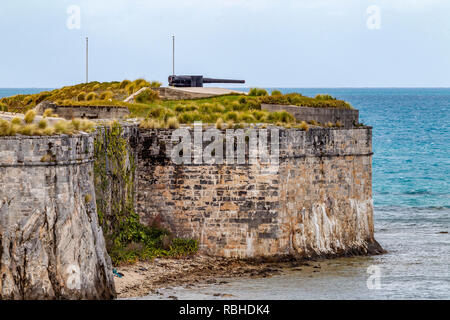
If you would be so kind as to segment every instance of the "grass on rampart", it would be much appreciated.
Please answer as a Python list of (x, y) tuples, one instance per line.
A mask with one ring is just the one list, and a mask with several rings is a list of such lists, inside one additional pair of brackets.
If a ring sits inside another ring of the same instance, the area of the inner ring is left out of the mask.
[(273, 94), (270, 96), (264, 96), (261, 100), (262, 103), (269, 104), (284, 104), (316, 108), (326, 108), (349, 109), (353, 109), (353, 107), (348, 103), (342, 100), (338, 100), (334, 98), (329, 95), (318, 95), (314, 98), (304, 96), (298, 93), (290, 93), (285, 95), (279, 94)]
[[(306, 127), (301, 120), (297, 120), (287, 111), (271, 112), (261, 110), (261, 103), (276, 104), (288, 104), (306, 107), (352, 109), (351, 105), (344, 101), (335, 99), (329, 95), (318, 95), (314, 98), (304, 96), (299, 93), (282, 94), (279, 90), (274, 90), (270, 96), (265, 89), (252, 88), (247, 95), (237, 94), (230, 94), (216, 97), (173, 101), (159, 99), (156, 91), (149, 89), (143, 91), (135, 97), (135, 102), (131, 103), (122, 102), (126, 97), (144, 87), (159, 87), (160, 83), (140, 79), (133, 81), (125, 80), (121, 82), (94, 82), (66, 87), (48, 92), (31, 95), (21, 95), (0, 99), (0, 108), (15, 112), (25, 112), (45, 100), (68, 106), (106, 106), (125, 107), (129, 109), (131, 118), (142, 118), (141, 127), (150, 129), (167, 128), (177, 128), (181, 124), (191, 124), (197, 120), (207, 124), (214, 124), (218, 127), (229, 128), (239, 127), (254, 123), (272, 124), (289, 128), (296, 128), (305, 129)], [(313, 125), (325, 125), (309, 123)]]
[[(141, 123), (141, 127), (150, 129), (167, 128), (176, 128), (180, 124), (191, 124), (196, 121), (200, 121), (207, 124), (216, 124), (217, 128), (222, 129), (240, 127), (247, 124), (259, 123), (270, 124), (292, 128), (297, 128), (307, 130), (307, 126), (301, 120), (297, 120), (289, 113), (285, 111), (272, 112), (261, 110), (261, 103), (265, 102), (265, 98), (272, 98), (273, 96), (258, 95), (254, 96), (229, 95), (191, 100), (165, 101), (158, 100), (145, 104), (132, 104), (128, 106), (130, 111), (130, 117), (137, 118), (145, 118)], [(339, 100), (324, 100), (318, 103), (316, 99), (299, 96), (303, 97), (297, 101), (310, 99), (316, 103), (316, 107), (324, 101), (330, 101), (333, 103), (340, 104)], [(285, 95), (277, 95), (276, 98), (287, 99)], [(319, 126), (319, 123), (311, 123), (311, 125)], [(289, 99), (292, 99), (293, 95), (289, 94)], [(174, 123), (174, 118), (177, 120), (178, 124)]]
[(62, 134), (72, 135), (81, 132), (93, 132), (95, 129), (95, 123), (91, 121), (84, 119), (59, 120), (51, 124), (48, 121), (45, 116), (40, 121), (35, 121), (36, 114), (34, 110), (29, 110), (25, 115), (23, 119), (16, 117), (8, 121), (9, 120), (0, 119), (0, 136), (13, 136), (17, 135), (32, 136), (48, 136)]
[(37, 94), (25, 95), (17, 95), (0, 99), (0, 111), (6, 111), (23, 113), (33, 108), (41, 102), (46, 100), (59, 104), (80, 105), (80, 103), (85, 103), (89, 105), (93, 105), (97, 104), (101, 101), (102, 105), (113, 105), (114, 101), (122, 101), (129, 96), (144, 87), (158, 87), (162, 84), (155, 81), (149, 82), (143, 79), (138, 79), (134, 81), (126, 80), (119, 82), (96, 82), (84, 83), (72, 86), (68, 86), (50, 91), (45, 91)]

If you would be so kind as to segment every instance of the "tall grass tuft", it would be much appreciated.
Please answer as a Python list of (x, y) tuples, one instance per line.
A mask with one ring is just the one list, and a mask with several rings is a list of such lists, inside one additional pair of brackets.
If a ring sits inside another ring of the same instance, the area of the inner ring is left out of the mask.
[(8, 134), (9, 130), (11, 124), (7, 121), (2, 119), (0, 119), (0, 136), (6, 136), (10, 134)]
[(90, 93), (86, 95), (86, 101), (90, 101), (98, 99), (98, 97), (97, 93), (93, 92), (90, 92)]
[(111, 90), (107, 90), (109, 91), (105, 91), (100, 94), (100, 100), (109, 100), (113, 98), (114, 94)]
[(135, 101), (138, 103), (141, 103), (146, 104), (151, 103), (157, 100), (158, 100), (159, 97), (158, 92), (155, 91), (150, 89), (146, 89), (141, 92), (135, 97)]
[(7, 112), (8, 110), (8, 105), (7, 105), (4, 103), (0, 102), (0, 111), (2, 111)]
[(125, 89), (131, 82), (130, 80), (124, 80), (120, 83), (119, 88), (121, 89)]
[(153, 81), (150, 83), (150, 87), (154, 88), (158, 88), (162, 86), (162, 83), (157, 81)]
[(303, 120), (299, 126), (300, 129), (307, 131), (309, 130), (309, 128), (308, 124), (304, 121)]
[(315, 99), (320, 100), (335, 100), (337, 99), (328, 94), (319, 94), (315, 96)]
[(136, 85), (134, 83), (130, 83), (125, 89), (128, 94), (130, 95), (137, 91), (136, 89)]
[(175, 117), (170, 117), (167, 121), (167, 127), (170, 129), (178, 129), (180, 125), (179, 126), (179, 122), (177, 118)]
[(224, 125), (224, 122), (222, 118), (218, 118), (215, 125), (218, 130), (222, 130)]
[(31, 136), (35, 134), (36, 133), (38, 128), (37, 127), (35, 124), (27, 124), (20, 127), (19, 133), (23, 135)]
[(46, 108), (43, 114), (44, 119), (45, 118), (47, 117), (51, 117), (53, 114), (53, 109), (49, 108), (47, 110)]
[(14, 117), (11, 121), (12, 124), (16, 125), (20, 125), (22, 124), (22, 120), (20, 118), (16, 117)]
[(77, 101), (85, 101), (86, 99), (86, 93), (84, 92), (80, 92), (77, 96)]
[(95, 123), (91, 121), (84, 119), (83, 118), (80, 122), (79, 130), (89, 133), (95, 130)]
[(41, 119), (38, 124), (38, 128), (42, 130), (44, 130), (48, 125), (48, 123), (46, 119)]
[(281, 96), (282, 95), (281, 91), (277, 90), (274, 90), (271, 92), (271, 96)]
[(248, 94), (250, 96), (267, 96), (268, 94), (266, 90), (264, 89), (255, 88), (251, 88)]
[(158, 129), (162, 127), (162, 126), (161, 122), (155, 119), (148, 118), (150, 119), (146, 119), (140, 122), (140, 128), (145, 129)]
[(31, 124), (34, 120), (36, 116), (36, 112), (34, 110), (31, 110), (27, 111), (24, 117), (24, 120), (26, 124)]

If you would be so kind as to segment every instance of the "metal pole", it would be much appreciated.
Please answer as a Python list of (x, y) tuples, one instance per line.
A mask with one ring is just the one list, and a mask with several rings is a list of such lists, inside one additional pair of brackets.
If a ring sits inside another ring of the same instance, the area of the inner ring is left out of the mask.
[(173, 70), (172, 74), (175, 75), (175, 37), (174, 35), (172, 36), (173, 40), (173, 62), (172, 60), (173, 64)]
[(88, 37), (86, 37), (86, 83), (88, 83)]

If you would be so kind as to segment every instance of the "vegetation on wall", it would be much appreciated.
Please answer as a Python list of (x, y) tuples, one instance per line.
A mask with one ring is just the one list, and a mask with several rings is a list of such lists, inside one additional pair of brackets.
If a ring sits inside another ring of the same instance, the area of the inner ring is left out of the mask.
[(304, 96), (299, 93), (290, 93), (285, 95), (281, 94), (273, 94), (270, 96), (264, 96), (261, 100), (262, 103), (273, 104), (287, 104), (301, 106), (305, 107), (322, 108), (354, 109), (349, 103), (342, 100), (338, 100), (334, 98), (329, 95), (318, 95), (314, 98)]
[(150, 82), (143, 79), (138, 79), (134, 81), (125, 80), (121, 82), (96, 82), (84, 83), (72, 86), (68, 86), (50, 91), (45, 91), (37, 94), (25, 95), (17, 95), (0, 99), (0, 107), (2, 110), (6, 104), (8, 111), (15, 112), (24, 113), (28, 110), (33, 108), (44, 100), (54, 102), (58, 104), (76, 104), (87, 101), (91, 104), (96, 105), (109, 105), (113, 101), (122, 101), (130, 95), (144, 87), (158, 87), (162, 84), (156, 81)]
[(135, 192), (134, 188), (135, 172), (135, 163), (134, 156), (128, 147), (127, 140), (124, 136), (123, 127), (115, 121), (110, 124), (99, 129), (97, 138), (95, 140), (95, 151), (94, 174), (99, 222), (103, 229), (106, 241), (107, 249), (112, 259), (114, 264), (133, 262), (142, 259), (151, 259), (155, 257), (178, 256), (195, 253), (197, 249), (197, 241), (189, 239), (174, 239), (168, 231), (158, 226), (146, 226), (140, 223), (138, 214), (134, 210), (134, 204)]
[[(302, 120), (297, 120), (289, 113), (285, 111), (271, 112), (265, 110), (261, 110), (261, 104), (268, 96), (263, 95), (259, 96), (227, 95), (215, 97), (190, 100), (164, 101), (158, 100), (152, 103), (142, 104), (130, 104), (129, 109), (131, 113), (130, 117), (135, 118), (144, 118), (141, 122), (141, 127), (148, 129), (171, 128), (179, 126), (171, 126), (169, 119), (177, 118), (179, 124), (191, 124), (196, 121), (200, 121), (206, 124), (216, 124), (216, 127), (221, 129), (241, 127), (246, 124), (260, 123), (269, 124), (305, 130), (306, 127)], [(284, 99), (286, 95), (269, 96)], [(310, 123), (319, 127), (319, 123)]]
[[(48, 136), (60, 134), (67, 134), (72, 135), (81, 132), (91, 132), (95, 130), (95, 123), (91, 121), (84, 119), (60, 120), (49, 123), (45, 116), (38, 121), (36, 119), (36, 114), (34, 110), (29, 110), (22, 119), (17, 116), (9, 121), (7, 120), (0, 119), (0, 136), (13, 136), (17, 135), (36, 136)], [(51, 113), (46, 110), (47, 114)]]
[[(296, 128), (303, 129), (307, 127), (286, 111), (272, 112), (261, 110), (261, 103), (276, 104), (286, 104), (306, 107), (352, 109), (351, 105), (344, 101), (336, 99), (329, 95), (318, 95), (313, 98), (304, 96), (299, 93), (282, 94), (279, 90), (273, 90), (270, 96), (265, 89), (252, 88), (247, 95), (241, 94), (232, 94), (207, 98), (184, 100), (160, 100), (157, 91), (151, 89), (162, 85), (157, 82), (149, 82), (143, 79), (133, 81), (125, 80), (121, 82), (94, 82), (72, 86), (32, 95), (21, 95), (1, 99), (0, 103), (7, 105), (9, 111), (25, 112), (42, 101), (47, 100), (68, 106), (106, 106), (125, 107), (129, 109), (131, 118), (142, 118), (141, 127), (153, 129), (164, 128), (176, 128), (181, 124), (191, 124), (196, 121), (211, 124), (219, 123), (219, 127), (228, 128), (241, 127), (247, 124), (257, 123), (272, 124), (289, 128)], [(122, 100), (142, 88), (148, 88), (135, 96), (135, 102), (127, 103)]]

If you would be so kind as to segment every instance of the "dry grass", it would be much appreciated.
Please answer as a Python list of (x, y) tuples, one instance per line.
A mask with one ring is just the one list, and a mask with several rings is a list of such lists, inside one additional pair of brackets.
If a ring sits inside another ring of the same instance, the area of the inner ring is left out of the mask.
[(50, 125), (46, 119), (42, 119), (37, 123), (28, 123), (18, 118), (15, 118), (10, 121), (0, 119), (0, 136), (14, 136), (18, 134), (28, 136), (45, 136), (57, 134), (69, 134), (69, 135), (81, 132), (91, 132), (95, 130), (95, 123), (91, 121), (83, 119), (75, 119), (71, 121), (65, 120), (61, 120), (52, 125)]
[(309, 129), (309, 128), (308, 124), (304, 121), (302, 121), (299, 126), (299, 128), (305, 131), (308, 131)]
[(180, 125), (177, 118), (175, 117), (171, 117), (169, 118), (168, 118), (166, 123), (167, 127), (167, 128), (171, 129), (175, 129), (179, 128)]
[(27, 111), (24, 117), (24, 119), (25, 123), (30, 124), (33, 122), (36, 116), (36, 112), (34, 110), (31, 110)]
[(220, 130), (222, 130), (224, 125), (224, 122), (222, 118), (218, 118), (220, 119), (217, 119), (216, 124), (216, 128)]
[(45, 118), (48, 117), (52, 117), (53, 115), (53, 109), (49, 108), (47, 110), (46, 108), (43, 114), (44, 119)]

